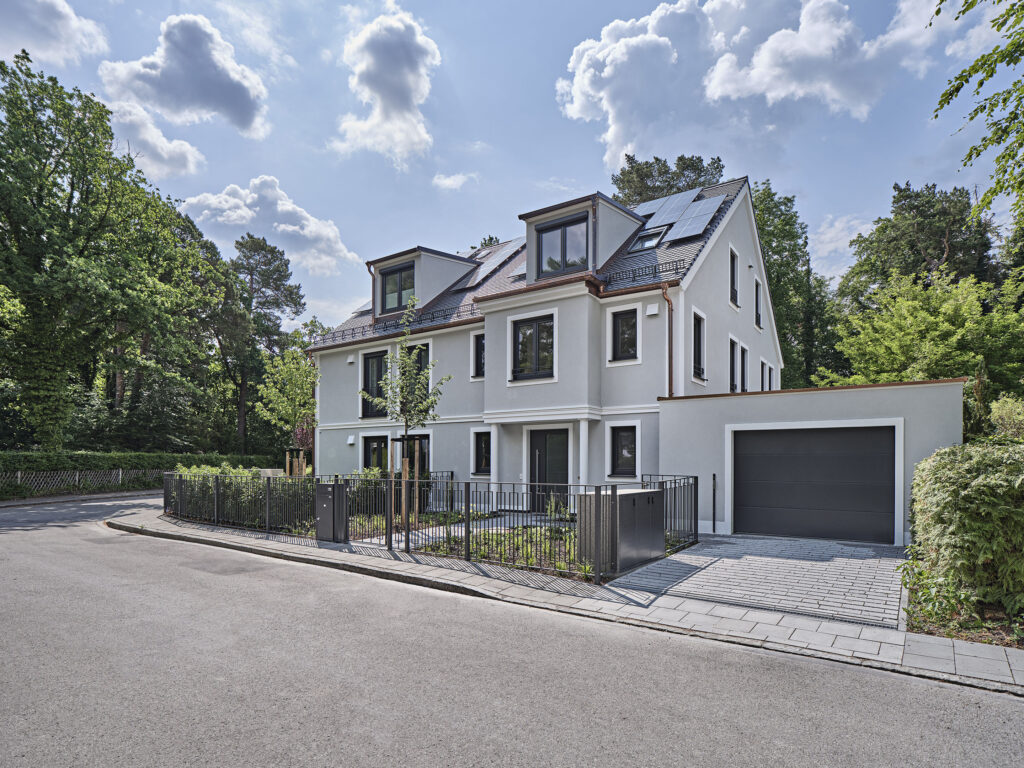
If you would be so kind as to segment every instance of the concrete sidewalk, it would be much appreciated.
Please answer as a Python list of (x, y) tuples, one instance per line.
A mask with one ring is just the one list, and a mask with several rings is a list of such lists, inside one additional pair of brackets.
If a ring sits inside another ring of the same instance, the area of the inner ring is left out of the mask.
[(325, 543), (306, 538), (190, 523), (163, 516), (159, 508), (142, 508), (107, 520), (107, 525), (119, 530), (227, 548), (304, 563), (328, 567), (440, 589), (607, 620), (877, 668), (1024, 696), (1024, 651), (856, 624), (653, 593), (609, 584), (600, 586), (589, 583), (488, 564), (386, 550), (377, 546)]
[(99, 501), (110, 499), (145, 497), (157, 497), (163, 494), (163, 489), (143, 489), (86, 494), (78, 494), (34, 497), (0, 501), (0, 509), (74, 502)]

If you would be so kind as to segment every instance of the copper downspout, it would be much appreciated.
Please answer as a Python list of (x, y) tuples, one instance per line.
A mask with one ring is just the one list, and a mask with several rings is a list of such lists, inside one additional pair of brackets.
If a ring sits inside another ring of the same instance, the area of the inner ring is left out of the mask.
[(668, 396), (674, 398), (674, 383), (673, 374), (674, 368), (673, 313), (674, 308), (673, 303), (668, 294), (668, 283), (662, 283), (661, 286), (662, 295), (667, 305), (668, 319)]

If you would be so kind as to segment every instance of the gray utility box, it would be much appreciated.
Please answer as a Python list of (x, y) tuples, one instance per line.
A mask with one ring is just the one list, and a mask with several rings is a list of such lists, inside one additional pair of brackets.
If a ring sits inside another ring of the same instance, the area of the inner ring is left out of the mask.
[(316, 525), (316, 539), (323, 541), (335, 541), (335, 493), (341, 489), (330, 483), (317, 483), (315, 501)]
[(600, 547), (600, 564), (602, 573), (620, 573), (665, 555), (664, 490), (627, 489), (617, 491), (617, 505), (612, 504), (613, 495), (605, 488), (600, 496), (600, 529), (599, 542), (595, 542), (595, 494), (586, 494), (578, 496), (578, 545), (580, 559), (596, 562), (595, 545)]

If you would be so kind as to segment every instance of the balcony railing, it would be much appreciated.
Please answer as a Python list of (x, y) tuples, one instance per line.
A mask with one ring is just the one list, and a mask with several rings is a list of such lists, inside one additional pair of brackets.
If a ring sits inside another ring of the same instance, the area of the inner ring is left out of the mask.
[[(389, 317), (388, 319), (359, 326), (334, 330), (316, 339), (309, 349), (314, 350), (361, 339), (401, 332), (400, 318)], [(444, 308), (418, 313), (409, 327), (414, 330), (459, 320), (480, 317), (481, 313), (477, 305), (471, 303), (454, 307)]]

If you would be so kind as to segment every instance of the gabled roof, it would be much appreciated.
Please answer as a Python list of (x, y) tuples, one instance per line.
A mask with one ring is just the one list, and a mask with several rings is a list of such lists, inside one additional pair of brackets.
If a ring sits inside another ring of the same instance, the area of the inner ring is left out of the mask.
[(571, 207), (585, 202), (589, 202), (593, 203), (600, 199), (641, 222), (643, 218), (632, 209), (627, 207), (610, 197), (598, 191), (594, 193), (525, 213), (519, 215), (519, 219), (524, 221), (565, 208)]
[(418, 253), (424, 253), (457, 261), (462, 262), (472, 262), (472, 259), (456, 254), (452, 254), (421, 246), (416, 246), (409, 249), (375, 259), (365, 262), (369, 267), (383, 262)]
[[(463, 255), (448, 254), (423, 248), (415, 248), (368, 262), (372, 264), (421, 251), (473, 264), (477, 267), (461, 277), (419, 310), (412, 327), (418, 332), (452, 325), (483, 321), (479, 303), (525, 289), (538, 290), (578, 280), (589, 282), (592, 289), (606, 292), (678, 281), (686, 276), (747, 185), (747, 177), (742, 177), (703, 188), (694, 197), (694, 203), (721, 196), (723, 200), (708, 224), (699, 235), (660, 243), (655, 248), (631, 253), (629, 249), (638, 233), (643, 230), (647, 218), (599, 193), (521, 215), (523, 220), (578, 203), (600, 199), (628, 212), (637, 220), (637, 229), (595, 273), (585, 272), (561, 280), (538, 282), (528, 287), (525, 281), (526, 241), (523, 236), (492, 246), (479, 247)], [(402, 329), (394, 316), (375, 323), (369, 303), (329, 333), (317, 340), (311, 348), (315, 351), (361, 343), (367, 339), (396, 337)], [(643, 211), (655, 207), (645, 203)]]

